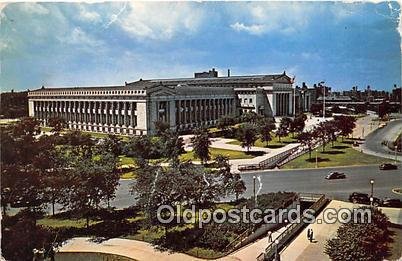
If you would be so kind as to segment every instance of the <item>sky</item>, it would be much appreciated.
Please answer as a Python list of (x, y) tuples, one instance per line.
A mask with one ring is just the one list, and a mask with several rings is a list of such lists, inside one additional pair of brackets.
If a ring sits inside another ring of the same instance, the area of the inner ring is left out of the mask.
[(392, 90), (394, 84), (401, 85), (401, 40), (400, 5), (396, 2), (368, 3), (326, 2), (122, 2), (82, 3), (13, 3), (3, 6), (0, 12), (0, 91), (36, 89), (42, 87), (122, 85), (139, 79), (193, 77), (194, 73), (215, 68), (221, 76), (226, 76), (228, 68), (235, 75), (287, 73), (291, 77), (295, 76), (295, 84), (299, 85), (303, 82), (310, 86), (321, 81), (336, 90), (349, 90), (355, 85), (362, 89), (370, 85), (372, 89)]

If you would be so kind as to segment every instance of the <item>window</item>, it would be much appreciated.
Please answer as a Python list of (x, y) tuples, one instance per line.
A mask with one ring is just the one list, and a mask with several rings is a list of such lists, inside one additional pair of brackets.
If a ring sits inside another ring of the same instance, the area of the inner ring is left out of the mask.
[(249, 103), (252, 103), (253, 102), (251, 97), (249, 100)]

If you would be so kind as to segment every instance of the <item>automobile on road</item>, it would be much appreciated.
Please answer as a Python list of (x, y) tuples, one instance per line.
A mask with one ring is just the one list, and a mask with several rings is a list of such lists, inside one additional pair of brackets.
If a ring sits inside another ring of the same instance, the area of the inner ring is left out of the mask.
[(395, 207), (399, 208), (402, 207), (402, 203), (401, 200), (397, 199), (392, 199), (388, 198), (383, 201), (382, 206), (387, 207)]
[[(349, 196), (349, 201), (355, 204), (364, 204), (369, 205), (371, 204), (369, 195), (364, 193), (354, 192)], [(375, 197), (373, 197), (373, 206), (378, 206), (382, 205), (382, 201), (379, 199)]]
[(344, 173), (335, 171), (336, 172), (332, 172), (328, 174), (328, 175), (324, 178), (329, 180), (334, 179), (345, 179), (346, 177), (346, 175)]
[(390, 163), (384, 163), (380, 165), (379, 168), (381, 170), (394, 170), (398, 169), (398, 166), (394, 164)]

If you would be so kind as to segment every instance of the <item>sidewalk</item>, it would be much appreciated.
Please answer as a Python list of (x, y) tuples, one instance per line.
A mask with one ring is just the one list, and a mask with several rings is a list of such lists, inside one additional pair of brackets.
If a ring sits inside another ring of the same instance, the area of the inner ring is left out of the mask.
[[(293, 143), (285, 145), (284, 147), (274, 149), (259, 147), (252, 146), (249, 151), (261, 151), (265, 153), (264, 155), (258, 156), (251, 159), (242, 159), (228, 160), (231, 165), (231, 171), (239, 174), (238, 166), (248, 164), (258, 164), (262, 161), (288, 150), (298, 146), (301, 143)], [(218, 138), (211, 138), (211, 147), (216, 148), (239, 151), (247, 151), (247, 149), (242, 147), (239, 145), (231, 144), (227, 144), (236, 139)], [(185, 151), (192, 151), (191, 140), (192, 135), (184, 135), (180, 137), (182, 137), (185, 142)], [(200, 162), (194, 161), (192, 162), (198, 164)]]
[[(317, 222), (306, 227), (300, 233), (281, 253), (281, 261), (291, 261), (330, 260), (328, 256), (324, 252), (324, 248), (327, 240), (335, 236), (338, 228), (342, 224), (339, 222), (332, 224), (328, 224), (324, 223), (320, 224)], [(389, 218), (392, 223), (402, 224), (402, 209), (394, 208), (380, 208)], [(352, 203), (334, 200), (333, 199), (325, 209), (329, 209), (330, 208), (338, 210), (342, 208), (348, 208), (350, 209), (357, 206)], [(313, 242), (309, 242), (306, 235), (309, 228), (313, 229), (314, 234), (314, 238)], [(318, 215), (316, 220), (323, 219), (323, 214), (325, 210), (324, 210)]]
[[(162, 260), (169, 261), (181, 261), (202, 260), (186, 254), (166, 251), (159, 251), (150, 244), (142, 241), (124, 239), (116, 238), (108, 240), (101, 243), (95, 243), (89, 240), (91, 238), (82, 237), (79, 237), (68, 240), (66, 244), (60, 248), (59, 252), (85, 252), (106, 253), (119, 255), (131, 258), (138, 261)], [(220, 259), (226, 261), (239, 260), (231, 256)], [(57, 259), (57, 253), (56, 255), (56, 261)]]
[[(263, 252), (264, 252), (268, 245), (269, 245), (268, 236), (265, 237), (261, 239), (260, 239), (255, 242), (240, 249), (229, 255), (228, 257), (234, 257), (240, 260), (245, 261), (255, 261), (258, 255), (259, 255)], [(276, 241), (275, 240), (289, 225), (288, 226), (280, 228), (272, 233), (272, 242)]]
[[(251, 147), (249, 151), (262, 151), (266, 154), (259, 156), (255, 157), (251, 159), (240, 159), (230, 160), (229, 162), (231, 165), (231, 172), (239, 172), (238, 167), (239, 165), (252, 164), (259, 164), (260, 162), (279, 154), (283, 152), (298, 146), (301, 144), (297, 143), (292, 143), (286, 145), (283, 147), (275, 149), (266, 148), (258, 147)], [(228, 144), (229, 142), (234, 141), (234, 139), (218, 138), (214, 138), (212, 141), (211, 147), (218, 148), (233, 150), (242, 151), (246, 151), (246, 149), (241, 147), (240, 145)]]

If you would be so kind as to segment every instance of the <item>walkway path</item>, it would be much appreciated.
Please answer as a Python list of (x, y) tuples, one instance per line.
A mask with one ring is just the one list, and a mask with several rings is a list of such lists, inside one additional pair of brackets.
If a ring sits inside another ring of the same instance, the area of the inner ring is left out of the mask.
[[(239, 173), (238, 167), (239, 165), (252, 164), (258, 164), (262, 161), (288, 150), (298, 146), (300, 143), (291, 143), (279, 148), (274, 149), (259, 147), (252, 146), (249, 151), (257, 151), (264, 152), (264, 154), (260, 156), (255, 157), (251, 159), (240, 159), (230, 160), (229, 162), (231, 165), (231, 171)], [(225, 149), (229, 150), (242, 151), (246, 152), (247, 149), (235, 144), (227, 144), (236, 139), (218, 138), (211, 138), (211, 147)], [(191, 140), (192, 135), (182, 135), (185, 145), (185, 151), (192, 151)], [(194, 163), (198, 163), (196, 160)]]
[[(249, 151), (260, 151), (266, 153), (262, 155), (255, 157), (251, 159), (240, 159), (230, 160), (231, 168), (232, 172), (238, 172), (238, 166), (248, 164), (258, 164), (262, 161), (279, 154), (283, 152), (298, 146), (300, 143), (292, 143), (280, 148), (274, 149), (259, 147), (251, 147)], [(230, 142), (235, 140), (233, 139), (219, 138), (215, 138), (210, 140), (212, 141), (211, 147), (218, 148), (233, 150), (242, 151), (248, 151), (239, 145), (231, 144), (227, 144)]]
[[(324, 252), (324, 248), (327, 240), (335, 236), (337, 230), (341, 223), (337, 222), (333, 224), (328, 224), (324, 223), (320, 224), (316, 223), (308, 225), (304, 230), (302, 230), (298, 237), (291, 242), (281, 253), (281, 261), (291, 261), (330, 260), (328, 256)], [(402, 209), (394, 208), (381, 208), (385, 214), (389, 217), (392, 223), (402, 224)], [(348, 202), (332, 200), (326, 209), (333, 208), (331, 209), (352, 208), (357, 206)], [(308, 242), (306, 235), (309, 228), (313, 229), (314, 235), (314, 239), (312, 243)], [(318, 215), (316, 220), (323, 219), (324, 210)]]
[[(114, 254), (131, 258), (135, 260), (142, 261), (160, 260), (169, 261), (181, 261), (202, 260), (186, 254), (174, 252), (160, 251), (154, 248), (154, 246), (149, 243), (135, 240), (122, 239), (116, 238), (105, 241), (101, 243), (96, 243), (85, 237), (79, 237), (68, 240), (66, 244), (59, 249), (59, 252), (94, 252)], [(226, 261), (239, 260), (234, 257), (226, 257), (222, 259)]]
[[(260, 239), (255, 242), (244, 247), (229, 255), (229, 257), (234, 257), (240, 260), (245, 261), (255, 261), (257, 256), (263, 252), (269, 244), (268, 237), (269, 236), (263, 237), (265, 238)], [(278, 230), (273, 232), (272, 235), (272, 240), (274, 243), (275, 239), (288, 227), (283, 227)]]

